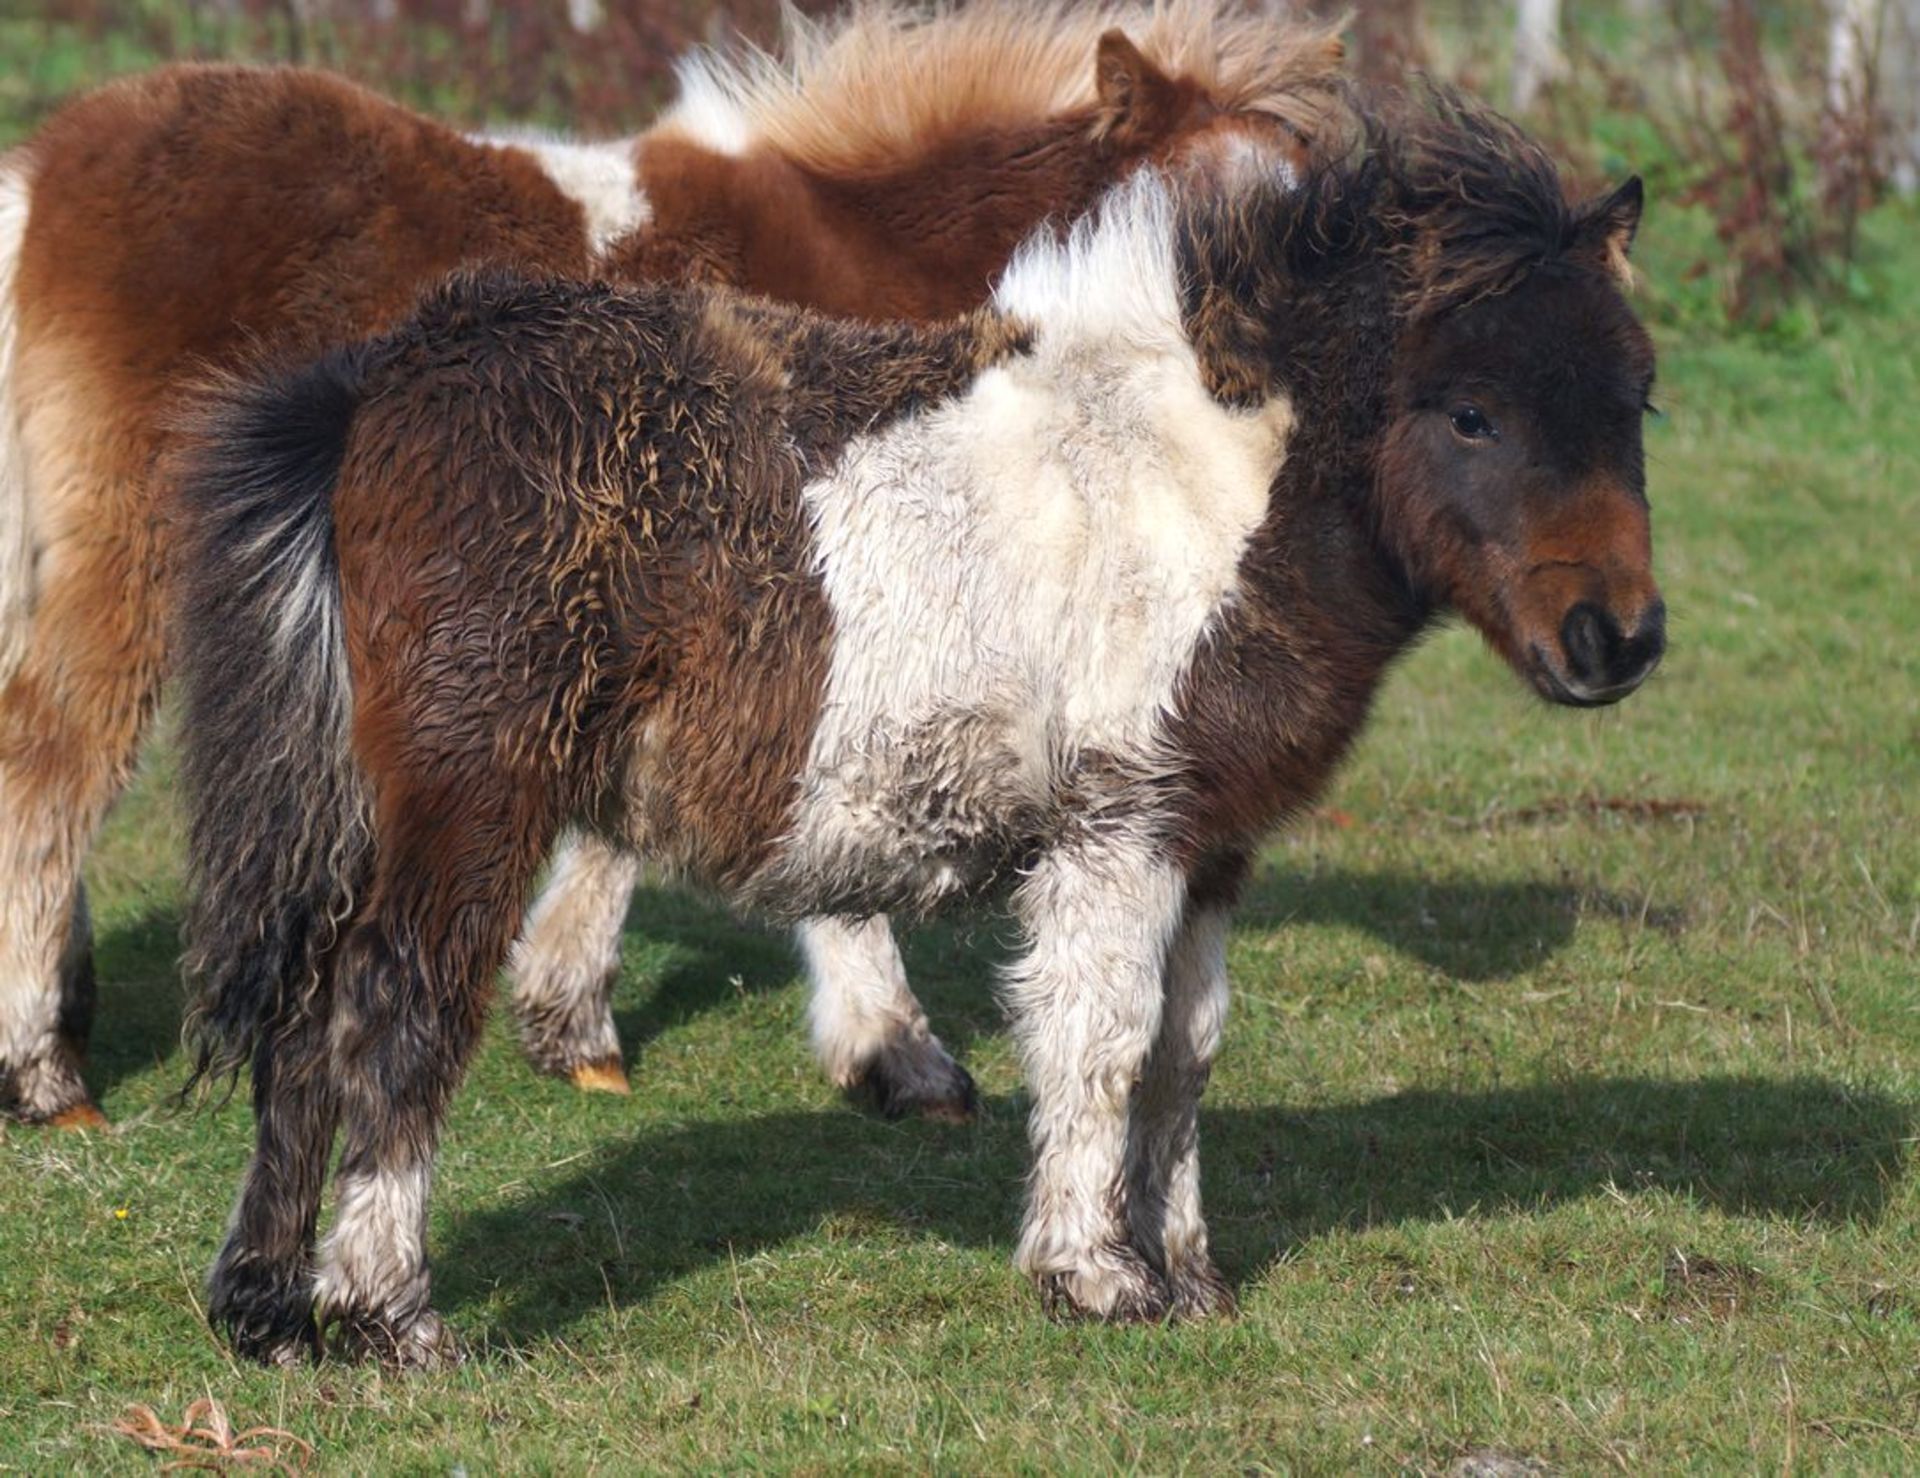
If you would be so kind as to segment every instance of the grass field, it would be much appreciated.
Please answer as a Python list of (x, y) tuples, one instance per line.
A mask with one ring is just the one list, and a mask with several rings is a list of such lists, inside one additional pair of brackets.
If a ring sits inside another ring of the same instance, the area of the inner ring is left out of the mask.
[(180, 850), (168, 743), (158, 745), (90, 867), (104, 986), (90, 1074), (116, 1129), (93, 1138), (0, 1129), (0, 1469), (93, 1471), (153, 1462), (110, 1426), (134, 1402), (173, 1420), (196, 1397), (304, 1438), (325, 1470), (1069, 1468), (1264, 1472), (1364, 1469), (1912, 1469), (1920, 1464), (1920, 1009), (1920, 536), (1920, 216), (1890, 207), (1871, 221), (1866, 301), (1786, 341), (1702, 332), (1665, 289), (1696, 250), (1694, 221), (1654, 201), (1642, 250), (1665, 357), (1649, 456), (1673, 651), (1646, 692), (1598, 716), (1545, 710), (1463, 631), (1440, 635), (1398, 672), (1352, 765), (1316, 819), (1269, 851), (1232, 942), (1236, 1009), (1203, 1124), (1210, 1223), (1243, 1310), (1233, 1324), (1128, 1330), (1050, 1325), (1008, 1264), (1019, 1206), (1024, 1100), (989, 985), (1007, 930), (991, 918), (916, 934), (908, 963), (939, 1029), (981, 1080), (986, 1118), (971, 1128), (877, 1122), (837, 1100), (806, 1056), (795, 964), (782, 941), (676, 893), (647, 893), (631, 915), (618, 1014), (633, 1064), (633, 1099), (586, 1098), (527, 1072), (498, 1022), (452, 1117), (432, 1226), (439, 1305), (474, 1351), (456, 1372), (403, 1378), (337, 1364), (285, 1375), (234, 1366), (203, 1325), (197, 1300), (250, 1139), (245, 1106), (176, 1111)]

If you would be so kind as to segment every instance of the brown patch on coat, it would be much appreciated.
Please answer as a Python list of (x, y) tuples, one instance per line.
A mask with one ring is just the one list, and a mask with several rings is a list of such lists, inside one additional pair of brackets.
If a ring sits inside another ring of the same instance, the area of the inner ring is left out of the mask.
[[(1016, 247), (1042, 219), (1072, 220), (1088, 209), (1103, 190), (1144, 160), (1197, 171), (1217, 166), (1232, 139), (1252, 138), (1282, 162), (1304, 161), (1307, 135), (1329, 109), (1338, 50), (1319, 31), (1278, 27), (1261, 86), (1236, 76), (1237, 88), (1163, 70), (1118, 28), (1099, 35), (1090, 70), (1084, 52), (1075, 52), (1077, 66), (1092, 81), (1091, 96), (1069, 107), (1020, 111), (995, 100), (997, 87), (1031, 85), (1011, 75), (1009, 57), (962, 48), (951, 76), (938, 45), (912, 55), (905, 75), (888, 79), (912, 119), (887, 125), (890, 150), (807, 147), (776, 127), (739, 158), (710, 148), (670, 123), (641, 143), (638, 169), (652, 213), (650, 224), (612, 247), (606, 268), (621, 281), (676, 278), (735, 285), (831, 313), (931, 321), (956, 315), (981, 302)], [(964, 70), (993, 62), (970, 98)], [(910, 86), (923, 66), (932, 104)], [(1048, 96), (1079, 97), (1064, 77)]]
[[(550, 797), (553, 823), (569, 814), (608, 830), (641, 832), (656, 855), (726, 888), (762, 867), (790, 817), (824, 687), (832, 621), (814, 565), (801, 488), (852, 436), (965, 387), (983, 366), (1021, 347), (1020, 330), (988, 314), (934, 332), (820, 319), (764, 301), (502, 279), (451, 285), (393, 340), (375, 345), (334, 508), (357, 711), (355, 751), (378, 796), (390, 775), (452, 774), (447, 803), (505, 784)], [(380, 808), (382, 846), (424, 822)], [(502, 845), (546, 847), (548, 835)]]

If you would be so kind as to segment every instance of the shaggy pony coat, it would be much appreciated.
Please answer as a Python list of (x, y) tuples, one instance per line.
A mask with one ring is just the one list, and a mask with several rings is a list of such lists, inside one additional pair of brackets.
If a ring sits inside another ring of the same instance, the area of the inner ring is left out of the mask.
[[(210, 1314), (248, 1355), (293, 1359), (332, 1325), (344, 1346), (407, 1364), (439, 1358), (449, 1338), (430, 1308), (424, 1242), (432, 1147), (539, 862), (561, 826), (580, 826), (775, 918), (924, 909), (1004, 893), (1028, 941), (1004, 983), (1032, 1093), (1032, 1192), (1016, 1258), (1057, 1309), (1119, 1319), (1208, 1314), (1231, 1304), (1200, 1215), (1196, 1108), (1224, 1024), (1227, 914), (1252, 848), (1317, 793), (1358, 731), (1385, 668), (1442, 611), (1462, 611), (1541, 693), (1564, 702), (1612, 702), (1645, 678), (1665, 640), (1651, 569), (1639, 428), (1653, 361), (1614, 274), (1639, 215), (1638, 182), (1576, 212), (1542, 153), (1492, 116), (1443, 98), (1403, 108), (1302, 183), (1286, 160), (1249, 148), (1209, 180), (1141, 173), (1064, 242), (1044, 234), (1016, 259), (987, 309), (935, 328), (852, 324), (706, 287), (627, 290), (501, 275), (456, 280), (392, 334), (221, 397), (193, 474), (182, 646), (196, 886), (191, 925), (202, 1070), (254, 1065), (260, 1143), (212, 1280)], [(335, 1128), (342, 1132), (338, 1222), (312, 1268), (313, 1223)]]
[[(796, 18), (783, 55), (697, 53), (680, 67), (681, 100), (642, 137), (611, 143), (462, 135), (324, 73), (200, 66), (163, 69), (78, 98), (0, 165), (0, 1106), (31, 1120), (98, 1122), (77, 1067), (93, 1005), (91, 941), (79, 871), (97, 820), (127, 780), (167, 662), (162, 596), (173, 550), (167, 471), (182, 388), (208, 369), (230, 369), (266, 347), (312, 351), (385, 328), (451, 268), (488, 262), (573, 277), (723, 281), (839, 313), (931, 319), (976, 307), (1019, 240), (1048, 215), (1068, 220), (1141, 160), (1205, 163), (1245, 134), (1277, 139), (1313, 129), (1339, 57), (1331, 32), (1243, 9), (1236, 0), (988, 0), (960, 9), (875, 1), (820, 25)], [(633, 870), (588, 838), (565, 848), (517, 962), (522, 1033), (535, 1063), (585, 1085), (625, 1089), (608, 997)], [(826, 1065), (843, 1085), (871, 1077), (883, 1103), (964, 1112), (971, 1085), (931, 1037), (884, 925), (819, 922), (802, 931), (821, 988), (815, 1030)]]

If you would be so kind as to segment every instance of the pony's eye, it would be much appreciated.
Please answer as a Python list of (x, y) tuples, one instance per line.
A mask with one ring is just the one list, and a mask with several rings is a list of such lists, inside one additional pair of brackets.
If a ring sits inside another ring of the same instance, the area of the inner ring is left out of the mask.
[(1490, 441), (1498, 439), (1498, 432), (1482, 411), (1471, 405), (1461, 405), (1453, 408), (1448, 414), (1453, 431), (1465, 441)]

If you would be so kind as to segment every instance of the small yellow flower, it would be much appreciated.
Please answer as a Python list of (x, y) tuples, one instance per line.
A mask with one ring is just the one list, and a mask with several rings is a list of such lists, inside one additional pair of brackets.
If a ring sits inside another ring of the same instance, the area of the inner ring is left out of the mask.
[(125, 1220), (129, 1215), (129, 1209), (126, 1205), (115, 1208), (113, 1213), (116, 1220)]

